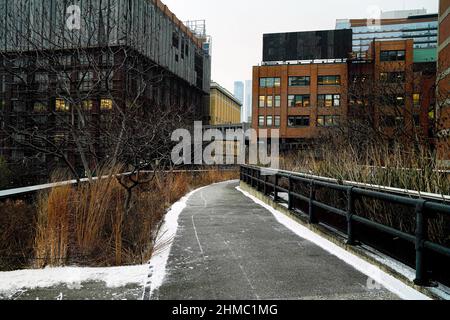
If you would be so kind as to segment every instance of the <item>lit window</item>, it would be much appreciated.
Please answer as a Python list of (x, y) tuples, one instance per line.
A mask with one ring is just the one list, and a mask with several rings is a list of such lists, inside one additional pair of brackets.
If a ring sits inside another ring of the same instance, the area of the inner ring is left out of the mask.
[(113, 103), (111, 99), (101, 99), (100, 108), (102, 110), (112, 110), (113, 106)]
[(57, 112), (65, 112), (69, 111), (69, 106), (64, 99), (56, 99), (55, 104), (55, 108)]
[(259, 96), (259, 107), (264, 108), (265, 106), (265, 96)]
[(419, 93), (415, 93), (414, 95), (413, 93), (413, 105), (416, 107), (420, 107), (421, 101), (420, 102), (421, 98), (421, 95)]
[(340, 107), (340, 98), (341, 100), (340, 94), (321, 94), (323, 95), (318, 95), (318, 106), (321, 107)]
[(36, 112), (46, 112), (47, 110), (47, 105), (43, 103), (39, 102), (35, 102), (33, 106), (33, 111)]
[(272, 106), (273, 108), (273, 96), (267, 96), (267, 107), (271, 108)]
[(281, 79), (279, 78), (274, 78), (274, 86), (276, 87), (280, 87), (281, 85)]
[(267, 128), (268, 127), (272, 127), (273, 125), (273, 117), (271, 116), (267, 116), (266, 121)]
[(318, 85), (339, 85), (341, 84), (341, 80), (340, 75), (337, 75), (333, 76), (319, 76), (318, 79)]
[(291, 107), (309, 107), (310, 105), (310, 96), (308, 95), (289, 95), (288, 98), (288, 106)]
[(84, 110), (86, 110), (91, 111), (93, 108), (93, 101), (91, 100), (85, 100), (84, 102), (83, 100), (82, 106)]

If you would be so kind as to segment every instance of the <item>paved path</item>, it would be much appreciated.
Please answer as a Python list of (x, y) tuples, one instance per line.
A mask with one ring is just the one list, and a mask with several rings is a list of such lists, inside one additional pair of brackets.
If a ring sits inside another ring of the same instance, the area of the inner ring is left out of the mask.
[(152, 299), (207, 299), (365, 299), (398, 299), (395, 295), (383, 288), (370, 290), (367, 286), (368, 277), (317, 246), (299, 237), (275, 220), (271, 213), (247, 198), (240, 192), (235, 189), (238, 183), (226, 183), (208, 187), (194, 194), (188, 202), (188, 206), (180, 215), (178, 232), (174, 240), (167, 267), (167, 274), (164, 284), (153, 294)]

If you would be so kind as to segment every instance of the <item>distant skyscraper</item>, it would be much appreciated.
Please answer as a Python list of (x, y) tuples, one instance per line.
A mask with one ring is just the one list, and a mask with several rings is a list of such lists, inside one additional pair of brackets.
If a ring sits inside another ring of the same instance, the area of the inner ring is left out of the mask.
[(243, 104), (244, 101), (244, 83), (241, 81), (235, 81), (234, 84), (234, 96), (238, 98)]
[(243, 122), (247, 122), (251, 123), (252, 107), (252, 81), (250, 80), (246, 80), (245, 83), (245, 98), (243, 112)]

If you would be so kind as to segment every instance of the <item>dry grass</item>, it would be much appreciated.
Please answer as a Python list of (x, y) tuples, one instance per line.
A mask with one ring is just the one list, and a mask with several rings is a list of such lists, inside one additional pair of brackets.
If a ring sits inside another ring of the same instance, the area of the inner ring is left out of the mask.
[[(39, 210), (35, 243), (35, 267), (54, 266), (73, 264), (92, 266), (105, 266), (126, 265), (144, 263), (151, 257), (157, 232), (165, 213), (172, 203), (177, 201), (192, 189), (213, 183), (238, 178), (238, 171), (231, 172), (215, 170), (196, 174), (180, 173), (169, 173), (159, 174), (149, 183), (139, 185), (134, 191), (129, 211), (124, 210), (126, 192), (114, 176), (97, 181), (91, 184), (87, 183), (77, 187), (65, 187), (55, 188), (39, 197)], [(121, 168), (116, 168), (113, 173), (119, 172)]]
[(0, 270), (12, 270), (19, 268), (26, 267), (29, 263), (33, 252), (34, 228), (36, 221), (36, 212), (34, 207), (21, 200), (13, 201), (8, 200), (0, 203)]
[[(374, 146), (369, 147), (362, 153), (356, 150), (350, 145), (338, 147), (330, 145), (323, 145), (309, 152), (303, 152), (285, 157), (281, 163), (283, 169), (299, 172), (303, 172), (336, 179), (340, 181), (352, 181), (370, 184), (444, 195), (450, 195), (450, 175), (440, 172), (433, 155), (424, 149), (410, 150), (401, 145), (392, 147)], [(409, 209), (399, 206), (389, 205), (375, 200), (366, 199), (357, 202), (358, 214), (384, 224), (414, 234), (415, 226), (415, 218)], [(450, 244), (450, 219), (440, 214), (430, 222), (429, 231), (429, 238), (433, 241), (445, 244)], [(345, 195), (328, 193), (321, 194), (322, 200), (334, 205), (345, 203)]]

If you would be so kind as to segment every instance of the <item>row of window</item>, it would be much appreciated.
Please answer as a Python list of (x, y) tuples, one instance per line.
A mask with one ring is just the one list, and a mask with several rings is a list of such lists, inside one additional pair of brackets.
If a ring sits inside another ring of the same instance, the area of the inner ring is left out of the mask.
[[(311, 81), (310, 76), (292, 76), (288, 78), (288, 83), (290, 87), (309, 86)], [(341, 85), (341, 79), (340, 75), (330, 75), (328, 76), (318, 76), (318, 85)], [(276, 77), (260, 78), (260, 88), (266, 88), (281, 87), (281, 78)]]
[[(322, 127), (328, 127), (337, 126), (340, 121), (340, 115), (322, 115), (317, 117), (317, 126)], [(281, 116), (274, 116), (268, 115), (270, 116), (259, 116), (258, 123), (259, 127), (280, 127), (281, 123)], [(310, 127), (310, 116), (288, 116), (287, 123), (288, 127)]]
[(388, 50), (384, 51), (381, 51), (380, 54), (380, 60), (381, 62), (394, 61), (405, 61), (405, 50)]
[[(70, 111), (70, 103), (63, 99), (59, 98), (55, 100), (55, 112), (66, 112)], [(11, 100), (11, 108), (13, 112), (26, 112), (27, 109), (25, 101), (19, 100)], [(43, 102), (33, 102), (33, 112), (38, 113), (45, 113), (49, 111), (48, 103)], [(107, 111), (113, 109), (113, 101), (110, 99), (100, 99), (100, 111)], [(93, 100), (86, 100), (82, 102), (82, 108), (87, 111), (93, 110)], [(5, 102), (3, 99), (0, 104), (2, 110), (5, 106)]]
[[(340, 122), (341, 116), (339, 115), (322, 115), (317, 117), (317, 123), (316, 121), (318, 127), (331, 127), (338, 126)], [(380, 119), (380, 125), (383, 127), (400, 127), (404, 125), (404, 117), (400, 116), (382, 116)], [(288, 116), (287, 126), (292, 128), (299, 127), (310, 127), (310, 116)], [(281, 123), (281, 116), (259, 116), (258, 121), (258, 127), (280, 127)], [(420, 115), (413, 115), (413, 120), (414, 126), (419, 127), (420, 125)]]
[[(319, 94), (317, 97), (317, 102), (319, 107), (341, 107), (341, 94)], [(311, 105), (310, 95), (288, 95), (288, 107), (310, 107)], [(259, 107), (262, 108), (266, 107), (268, 108), (277, 107), (281, 107), (281, 97), (279, 94), (274, 96), (259, 96)]]

